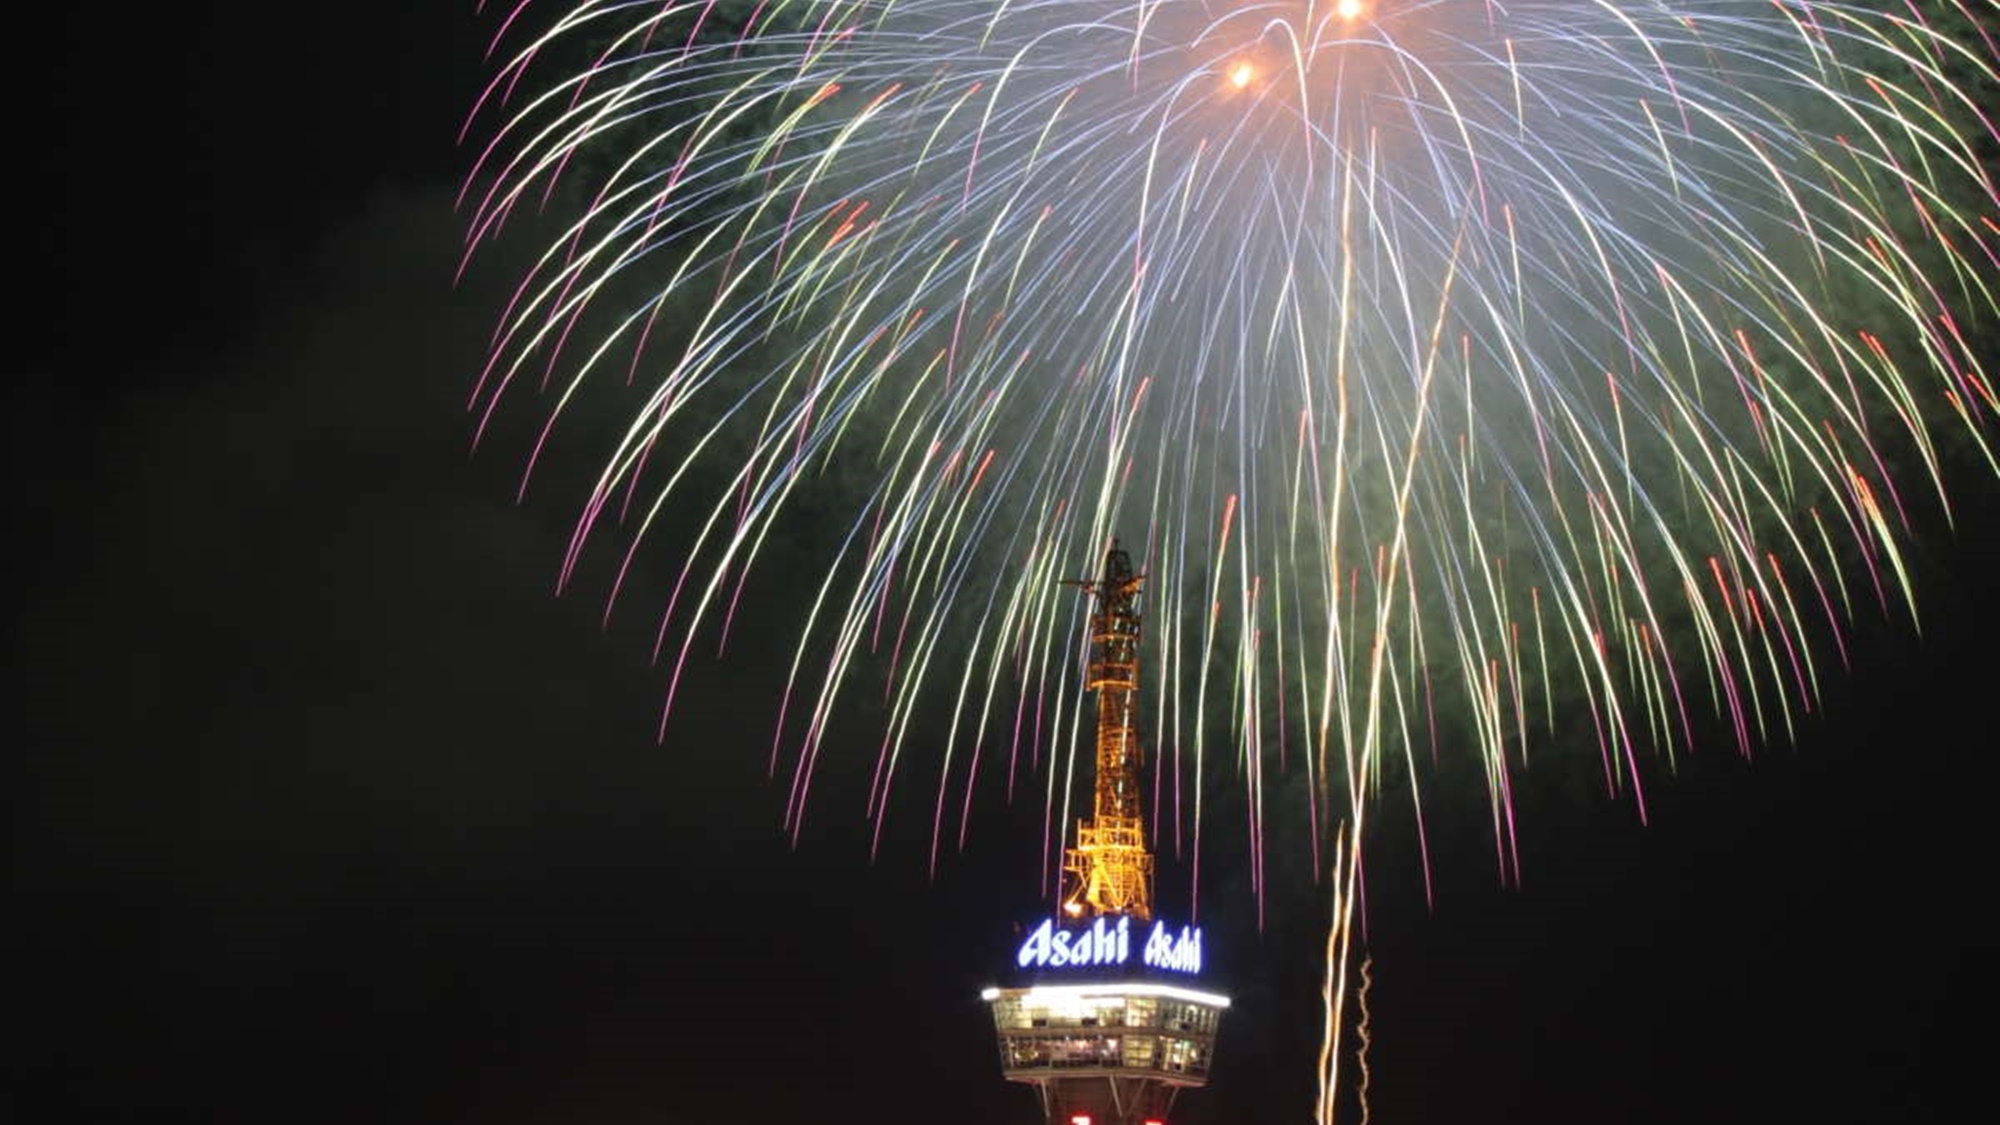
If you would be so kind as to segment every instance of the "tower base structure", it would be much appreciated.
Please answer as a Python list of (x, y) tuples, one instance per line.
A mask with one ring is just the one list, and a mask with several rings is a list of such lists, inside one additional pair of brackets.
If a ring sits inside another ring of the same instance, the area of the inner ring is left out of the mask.
[(997, 1030), (1004, 1078), (1034, 1086), (1049, 1125), (1163, 1125), (1179, 1090), (1204, 1085), (1221, 1013), (1229, 1004), (1227, 997), (1147, 980), (1115, 980), (1078, 984), (1040, 984), (1017, 988), (988, 988), (981, 996), (989, 1003)]

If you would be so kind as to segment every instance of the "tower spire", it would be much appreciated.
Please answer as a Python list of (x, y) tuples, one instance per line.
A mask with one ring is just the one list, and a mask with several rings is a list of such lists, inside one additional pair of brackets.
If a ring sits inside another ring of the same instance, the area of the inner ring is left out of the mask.
[(1135, 728), (1141, 619), (1137, 604), (1144, 578), (1133, 571), (1129, 554), (1114, 540), (1106, 554), (1100, 578), (1064, 581), (1093, 599), (1088, 687), (1097, 694), (1093, 816), (1079, 822), (1076, 846), (1065, 850), (1063, 908), (1071, 918), (1129, 914), (1145, 921), (1152, 918), (1153, 858), (1146, 844), (1141, 787), (1144, 753)]

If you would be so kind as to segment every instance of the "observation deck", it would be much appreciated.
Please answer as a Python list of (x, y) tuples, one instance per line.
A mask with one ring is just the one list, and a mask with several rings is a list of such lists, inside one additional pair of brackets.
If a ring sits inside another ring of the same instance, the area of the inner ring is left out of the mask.
[(1094, 1125), (1135, 1125), (1164, 1121), (1178, 1090), (1205, 1084), (1221, 1013), (1230, 1005), (1225, 996), (1151, 981), (1113, 981), (1076, 984), (1039, 984), (1016, 988), (989, 988), (981, 995), (991, 1006), (999, 1042), (1003, 1077), (1036, 1086), (1048, 1121), (1068, 1125), (1083, 1116)]

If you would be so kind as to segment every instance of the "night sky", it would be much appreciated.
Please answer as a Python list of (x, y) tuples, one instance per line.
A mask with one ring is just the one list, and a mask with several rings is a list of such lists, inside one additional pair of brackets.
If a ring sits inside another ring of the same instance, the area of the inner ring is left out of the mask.
[[(471, 4), (82, 6), (16, 48), (37, 62), (11, 74), (14, 320), (6, 386), (17, 613), (11, 648), (9, 1068), (15, 1122), (546, 1122), (1033, 1121), (1031, 1095), (1003, 1084), (978, 988), (993, 981), (1015, 922), (1035, 917), (1038, 808), (984, 803), (967, 850), (926, 871), (920, 817), (896, 822), (872, 864), (856, 777), (834, 773), (797, 849), (779, 830), (785, 790), (763, 775), (785, 621), (756, 609), (727, 660), (698, 662), (664, 742), (653, 731), (665, 675), (647, 662), (654, 603), (641, 598), (601, 629), (596, 598), (552, 596), (588, 442), (516, 504), (519, 443), (471, 454), (463, 402), (509, 273), (506, 248), (454, 288), (456, 125), (484, 76)], [(1524, 886), (1500, 887), (1473, 796), (1441, 836), (1435, 908), (1392, 827), (1370, 884), (1375, 1122), (1910, 1122), (1960, 1119), (1959, 1104), (1988, 1104), (1992, 1027), (1993, 700), (2000, 486), (1962, 475), (1960, 528), (1917, 549), (1922, 635), (1895, 619), (1857, 623), (1852, 673), (1829, 675), (1824, 711), (1747, 763), (1719, 738), (1650, 786), (1651, 824), (1570, 776), (1523, 785)], [(1235, 995), (1209, 1090), (1181, 1102), (1184, 1122), (1306, 1121), (1318, 1027), (1318, 902), (1290, 878), (1260, 933), (1221, 843), (1203, 903), (1214, 984)], [(1160, 892), (1173, 910), (1186, 873), (1169, 858)]]

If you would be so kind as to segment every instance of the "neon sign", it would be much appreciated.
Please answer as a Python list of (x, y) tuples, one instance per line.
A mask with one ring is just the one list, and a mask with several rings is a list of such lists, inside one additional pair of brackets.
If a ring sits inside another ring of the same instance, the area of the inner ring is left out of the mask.
[(1199, 973), (1202, 962), (1201, 936), (1199, 928), (1182, 926), (1177, 937), (1170, 933), (1164, 922), (1156, 922), (1142, 953), (1144, 963), (1152, 967), (1188, 973)]
[[(1130, 916), (1119, 916), (1115, 922), (1101, 915), (1087, 928), (1073, 930), (1056, 928), (1054, 919), (1044, 920), (1024, 941), (1017, 952), (1017, 965), (1022, 968), (1108, 967), (1127, 964), (1130, 956), (1132, 940)], [(1156, 921), (1140, 946), (1140, 961), (1148, 967), (1192, 974), (1200, 971), (1202, 962), (1201, 933), (1198, 927), (1182, 926), (1176, 933), (1164, 921)]]

